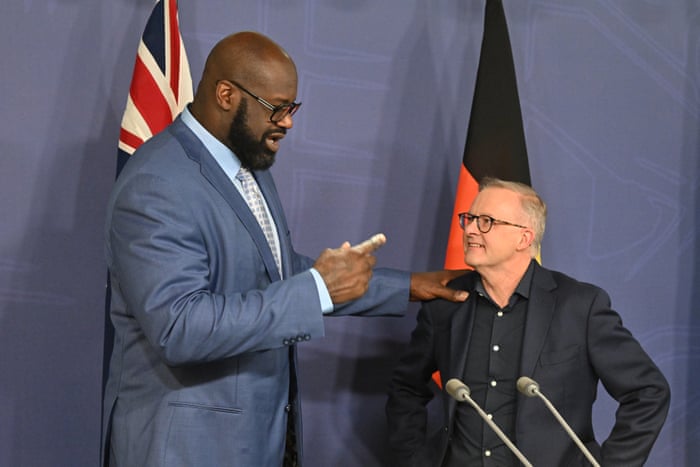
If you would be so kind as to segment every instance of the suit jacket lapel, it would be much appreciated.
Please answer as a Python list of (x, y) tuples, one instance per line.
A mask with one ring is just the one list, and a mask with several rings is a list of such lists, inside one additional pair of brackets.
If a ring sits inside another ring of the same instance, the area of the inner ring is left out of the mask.
[[(463, 375), (473, 328), (475, 312), (477, 301), (476, 296), (471, 297), (463, 304), (452, 304), (448, 305), (456, 308), (453, 312), (450, 325), (449, 350), (448, 354), (450, 359), (447, 370), (447, 374), (441, 374), (443, 387), (450, 378), (457, 378), (463, 381)], [(476, 281), (479, 276), (475, 273), (470, 273), (466, 278), (464, 284), (461, 284), (459, 288), (469, 291), (473, 296)], [(447, 408), (450, 419), (454, 416), (456, 405), (456, 401), (451, 397), (447, 397)]]
[(449, 367), (450, 375), (447, 377), (456, 377), (462, 380), (467, 357), (469, 344), (471, 339), (476, 305), (477, 300), (469, 300), (461, 305), (459, 309), (454, 312), (450, 329), (450, 351), (451, 361)]
[[(180, 143), (185, 151), (188, 157), (200, 165), (200, 171), (203, 177), (218, 191), (234, 212), (248, 231), (261, 253), (265, 266), (272, 281), (280, 280), (280, 275), (274, 260), (273, 255), (261, 227), (249, 208), (245, 200), (201, 142), (182, 121), (179, 116), (168, 129)], [(273, 219), (277, 220), (273, 211)]]
[[(477, 299), (469, 299), (459, 306), (454, 312), (450, 326), (449, 351), (450, 360), (447, 374), (441, 374), (442, 385), (444, 386), (450, 378), (457, 378), (463, 381), (463, 376), (473, 327), (476, 303)], [(455, 412), (457, 401), (451, 397), (447, 397), (447, 413), (449, 414), (450, 424)], [(474, 293), (473, 289), (466, 288), (472, 293)]]
[(550, 272), (536, 264), (533, 276), (528, 305), (521, 359), (521, 375), (532, 376), (537, 362), (545, 342), (555, 310), (556, 300), (551, 291), (556, 288), (556, 284)]

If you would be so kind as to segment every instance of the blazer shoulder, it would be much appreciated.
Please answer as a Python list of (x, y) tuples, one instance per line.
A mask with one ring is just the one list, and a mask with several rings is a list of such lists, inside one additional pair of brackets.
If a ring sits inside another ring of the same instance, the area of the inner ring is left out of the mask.
[(186, 152), (180, 141), (176, 138), (167, 129), (150, 138), (145, 142), (129, 157), (118, 178), (127, 177), (133, 174), (150, 172), (158, 174), (162, 174), (171, 171), (176, 173), (182, 170), (182, 164), (189, 165), (186, 158)]
[(479, 276), (474, 270), (469, 270), (462, 275), (457, 277), (448, 283), (448, 287), (457, 289), (470, 291), (474, 289), (477, 280)]
[(602, 288), (594, 284), (573, 278), (569, 275), (559, 271), (551, 270), (539, 266), (534, 281), (539, 287), (550, 290), (554, 293), (575, 295), (582, 298), (587, 296), (592, 297), (600, 295), (608, 297), (607, 292)]

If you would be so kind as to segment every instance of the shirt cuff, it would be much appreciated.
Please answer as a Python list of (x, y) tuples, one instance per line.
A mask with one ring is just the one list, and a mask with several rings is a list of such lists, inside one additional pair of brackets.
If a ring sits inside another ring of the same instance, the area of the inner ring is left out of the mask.
[(319, 272), (314, 268), (310, 268), (310, 271), (315, 281), (319, 297), (322, 313), (325, 314), (331, 313), (333, 310), (333, 303), (327, 288)]

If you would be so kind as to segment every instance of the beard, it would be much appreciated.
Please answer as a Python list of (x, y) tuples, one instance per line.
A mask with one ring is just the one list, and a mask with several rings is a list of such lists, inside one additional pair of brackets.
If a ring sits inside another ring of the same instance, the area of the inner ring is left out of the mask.
[(269, 149), (265, 142), (270, 133), (277, 133), (284, 132), (284, 129), (269, 130), (263, 133), (260, 139), (256, 139), (252, 131), (248, 125), (247, 100), (243, 99), (240, 103), (235, 115), (231, 123), (228, 136), (231, 148), (240, 161), (242, 166), (251, 170), (265, 170), (270, 168), (274, 164), (276, 152)]

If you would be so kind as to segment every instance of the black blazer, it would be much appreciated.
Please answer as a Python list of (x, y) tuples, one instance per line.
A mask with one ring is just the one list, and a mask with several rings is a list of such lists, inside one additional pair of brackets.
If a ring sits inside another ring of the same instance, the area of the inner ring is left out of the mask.
[[(670, 391), (665, 378), (637, 341), (622, 324), (620, 316), (610, 308), (610, 299), (604, 290), (535, 264), (528, 306), (519, 373), (540, 383), (541, 389), (591, 452), (605, 466), (638, 466), (644, 463), (665, 421), (670, 399)], [(426, 437), (427, 416), (426, 405), (433, 397), (430, 380), (434, 370), (440, 370), (442, 382), (462, 376), (470, 340), (476, 301), (474, 293), (465, 303), (453, 303), (442, 300), (426, 302), (420, 310), (408, 349), (395, 370), (390, 385), (387, 409), (390, 443), (399, 466), (439, 466), (445, 454), (449, 437), (452, 433), (456, 401), (442, 391), (445, 424), (436, 434)], [(590, 464), (539, 398), (530, 398), (518, 393), (514, 442), (531, 463), (537, 467), (582, 466)], [(592, 411), (599, 379), (619, 405), (614, 426), (607, 440), (600, 444), (594, 438)], [(472, 291), (479, 276), (475, 271), (454, 280), (451, 287)]]

